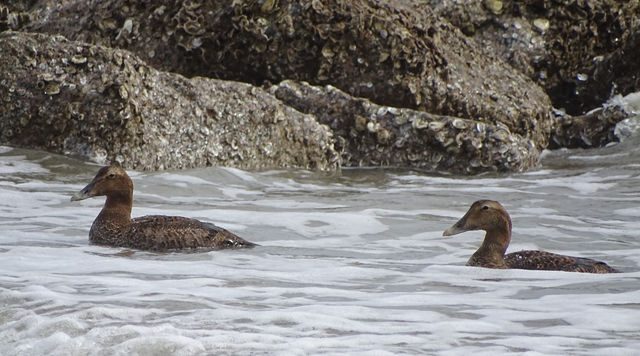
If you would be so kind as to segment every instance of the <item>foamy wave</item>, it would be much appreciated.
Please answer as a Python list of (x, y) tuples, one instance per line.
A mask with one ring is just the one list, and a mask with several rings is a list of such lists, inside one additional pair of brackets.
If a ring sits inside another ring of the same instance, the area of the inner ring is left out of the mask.
[[(589, 165), (605, 165), (607, 169), (562, 168), (506, 177), (460, 178), (432, 177), (409, 172), (382, 172), (370, 177), (354, 169), (336, 177), (316, 176), (307, 172), (286, 171), (259, 173), (214, 168), (172, 173), (135, 173), (134, 216), (148, 214), (183, 215), (211, 221), (262, 245), (253, 249), (191, 253), (151, 253), (88, 245), (88, 229), (103, 204), (103, 197), (70, 203), (69, 195), (83, 186), (74, 178), (13, 152), (1, 159), (8, 166), (26, 169), (3, 172), (0, 195), (0, 355), (131, 355), (140, 354), (205, 355), (284, 355), (511, 354), (635, 354), (639, 348), (640, 251), (637, 179), (625, 158), (595, 157)], [(509, 251), (530, 247), (601, 259), (626, 273), (601, 275), (546, 271), (494, 270), (464, 266), (483, 238), (483, 232), (471, 232), (444, 239), (441, 232), (463, 215), (471, 202), (481, 197), (500, 200), (512, 214), (514, 235)], [(94, 167), (81, 167), (89, 180)], [(621, 165), (608, 165), (619, 158)]]

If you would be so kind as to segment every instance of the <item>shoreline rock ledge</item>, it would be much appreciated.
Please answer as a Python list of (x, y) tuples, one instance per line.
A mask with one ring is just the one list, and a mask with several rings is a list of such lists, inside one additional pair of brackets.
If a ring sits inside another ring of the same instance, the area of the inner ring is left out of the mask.
[(178, 169), (216, 165), (250, 169), (289, 167), (332, 171), (340, 168), (340, 158), (333, 146), (333, 135), (327, 126), (319, 124), (312, 116), (303, 114), (285, 105), (261, 88), (243, 83), (196, 77), (189, 79), (177, 74), (157, 71), (128, 51), (70, 41), (61, 36), (7, 31), (0, 34), (0, 117), (0, 143), (17, 147), (41, 149), (64, 154), (84, 156), (103, 163), (117, 158), (128, 168), (145, 170)]
[[(547, 71), (537, 54), (555, 55), (556, 38), (576, 27), (561, 13), (575, 9), (573, 4), (558, 4), (542, 9), (510, 4), (501, 12), (481, 0), (462, 5), (447, 0), (439, 8), (434, 2), (389, 0), (217, 1), (129, 1), (34, 0), (17, 2), (0, 1), (0, 144), (82, 156), (104, 163), (117, 158), (128, 168), (148, 170), (175, 169), (219, 165), (246, 169), (295, 168), (335, 171), (342, 167), (395, 166), (469, 174), (488, 172), (522, 172), (538, 165), (540, 150), (568, 147), (598, 148), (616, 140), (615, 124), (631, 115), (627, 110), (588, 100), (590, 106), (603, 105), (600, 110), (579, 113), (551, 107), (558, 99), (549, 85), (539, 86), (548, 75), (567, 83), (585, 68), (572, 66), (571, 70)], [(604, 39), (621, 37), (622, 43), (589, 56), (570, 50), (586, 36), (572, 39), (559, 49), (578, 60), (601, 58), (590, 78), (603, 78), (597, 93), (621, 76), (636, 79), (637, 68), (627, 63), (626, 54), (640, 38), (627, 24), (635, 24), (635, 14), (621, 13), (602, 0), (593, 14), (610, 13), (620, 29), (600, 32)], [(624, 88), (632, 91), (637, 81), (630, 80)], [(455, 20), (461, 8), (463, 17)]]
[(331, 85), (353, 97), (362, 97), (384, 106), (407, 108), (436, 114), (477, 120), (489, 124), (507, 126), (510, 132), (532, 140), (538, 149), (546, 148), (553, 123), (551, 100), (540, 87), (494, 52), (479, 45), (442, 17), (438, 16), (427, 4), (416, 0), (319, 0), (239, 1), (231, 0), (209, 1), (153, 1), (107, 0), (98, 2), (71, 0), (60, 6), (50, 4), (51, 0), (42, 0), (42, 5), (34, 7), (42, 19), (25, 26), (25, 30), (62, 35), (71, 40), (129, 50), (154, 68), (191, 77), (198, 76), (251, 83), (256, 86), (290, 80), (321, 86)]
[(531, 140), (510, 132), (507, 126), (378, 105), (364, 98), (355, 98), (331, 86), (319, 87), (293, 81), (285, 81), (267, 90), (244, 83), (198, 77), (186, 78), (181, 75), (155, 70), (129, 51), (72, 41), (57, 35), (6, 31), (0, 34), (0, 50), (4, 55), (0, 59), (0, 97), (4, 101), (0, 114), (0, 143), (90, 158), (97, 162), (121, 161), (128, 168), (147, 170), (178, 169), (217, 165), (249, 169), (261, 169), (289, 167), (333, 171), (341, 167), (394, 166), (444, 171), (460, 174), (524, 171), (538, 164), (539, 151)]
[(363, 98), (355, 98), (330, 85), (320, 87), (293, 81), (284, 81), (268, 89), (279, 99), (302, 112), (314, 115), (320, 123), (328, 125), (336, 137), (336, 149), (342, 153), (342, 165), (346, 167), (395, 166), (448, 172), (459, 174), (476, 174), (484, 172), (523, 172), (539, 164), (539, 152), (532, 140), (510, 132), (506, 125), (496, 125), (456, 117), (437, 115), (411, 109), (382, 106)]

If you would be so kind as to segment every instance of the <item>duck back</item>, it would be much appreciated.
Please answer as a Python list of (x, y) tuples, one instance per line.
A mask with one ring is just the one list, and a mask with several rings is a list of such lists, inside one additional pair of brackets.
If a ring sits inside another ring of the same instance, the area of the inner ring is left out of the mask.
[(92, 229), (90, 236), (93, 243), (155, 251), (160, 251), (201, 248), (216, 249), (250, 247), (255, 246), (255, 244), (247, 241), (240, 237), (216, 225), (189, 218), (174, 216), (151, 215), (131, 219), (130, 223), (123, 226), (114, 226), (108, 229), (100, 228)]
[(620, 272), (603, 262), (587, 258), (576, 257), (561, 255), (543, 251), (533, 250), (529, 250), (506, 254), (504, 260), (508, 268), (535, 270), (552, 270), (574, 272), (599, 273), (616, 273)]

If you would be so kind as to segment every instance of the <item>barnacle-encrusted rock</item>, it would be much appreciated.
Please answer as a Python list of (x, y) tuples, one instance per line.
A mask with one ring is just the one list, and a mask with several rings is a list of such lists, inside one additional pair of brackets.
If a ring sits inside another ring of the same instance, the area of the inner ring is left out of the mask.
[(127, 51), (69, 41), (60, 36), (12, 32), (0, 33), (0, 115), (0, 144), (43, 149), (69, 154), (93, 157), (100, 161), (120, 160), (128, 167), (146, 170), (221, 165), (245, 168), (292, 167), (332, 170), (339, 168), (339, 155), (334, 151), (332, 134), (326, 126), (318, 124), (312, 116), (302, 114), (286, 106), (264, 90), (247, 84), (202, 78), (188, 79), (182, 76), (157, 71)]
[(640, 1), (598, 0), (542, 1), (537, 0), (506, 1), (500, 14), (487, 9), (485, 0), (458, 1), (454, 0), (428, 0), (436, 12), (446, 18), (491, 51), (499, 54), (546, 89), (555, 107), (564, 108), (569, 114), (581, 115), (605, 102), (613, 92), (626, 94), (640, 90), (640, 67), (635, 59), (640, 47), (636, 34), (640, 17)]
[(619, 140), (615, 133), (616, 124), (623, 120), (635, 115), (636, 113), (630, 112), (624, 107), (620, 105), (610, 104), (605, 104), (601, 108), (595, 109), (584, 115), (576, 116), (571, 116), (557, 111), (558, 123), (554, 128), (549, 145), (549, 149), (562, 148), (589, 148), (602, 147), (611, 142), (614, 142)]
[[(640, 57), (640, 28), (636, 25), (625, 38), (624, 42), (615, 50), (609, 53), (593, 58), (593, 67), (590, 66), (591, 70), (584, 72), (588, 79), (577, 83), (577, 90), (580, 94), (580, 98), (585, 97), (585, 102), (582, 107), (592, 107), (594, 103), (600, 103), (609, 98), (610, 92), (619, 93), (625, 95), (640, 91), (640, 66), (637, 61)], [(636, 9), (637, 16), (636, 24), (640, 24), (640, 5)], [(587, 100), (590, 101), (591, 106), (587, 106)], [(638, 0), (634, 4), (640, 4)]]
[[(18, 29), (60, 34), (77, 41), (80, 48), (95, 48), (79, 42), (128, 49), (156, 68), (192, 76), (205, 76), (237, 80), (263, 85), (289, 78), (324, 85), (329, 84), (355, 96), (365, 97), (378, 104), (410, 108), (450, 116), (452, 120), (412, 119), (403, 114), (393, 117), (398, 128), (410, 124), (413, 130), (431, 132), (431, 138), (450, 153), (431, 157), (434, 162), (450, 156), (477, 167), (469, 152), (451, 155), (462, 144), (484, 150), (486, 138), (473, 134), (472, 127), (492, 132), (486, 137), (532, 141), (537, 149), (555, 147), (592, 147), (606, 144), (612, 137), (613, 126), (624, 114), (611, 108), (582, 115), (585, 110), (602, 103), (613, 89), (625, 93), (638, 90), (640, 74), (634, 60), (640, 41), (636, 24), (640, 15), (640, 2), (604, 0), (552, 3), (529, 0), (518, 2), (493, 0), (443, 1), (404, 0), (277, 0), (167, 1), (112, 0), (96, 1), (68, 0), (32, 0), (17, 2), (0, 0), (0, 29)], [(52, 102), (69, 100), (68, 88), (93, 88), (96, 79), (115, 82), (100, 89), (99, 95), (109, 94), (124, 108), (117, 113), (148, 124), (148, 97), (141, 95), (137, 76), (126, 86), (122, 78), (114, 79), (113, 67), (95, 63), (95, 53), (75, 52), (60, 60), (67, 61), (53, 69), (45, 68), (35, 58), (40, 45), (27, 45), (24, 66), (37, 69), (29, 73), (30, 88), (18, 87), (20, 93), (37, 92)], [(358, 156), (370, 152), (380, 158), (390, 144), (404, 145), (394, 130), (364, 111), (353, 118), (353, 131), (377, 145), (375, 150), (361, 150)], [(239, 159), (206, 160), (207, 164), (270, 166), (275, 162), (273, 156), (263, 163), (248, 163), (243, 153)], [(549, 98), (525, 76), (533, 78), (551, 93), (555, 104), (578, 116), (552, 114)], [(75, 120), (87, 120), (84, 96), (73, 96), (67, 111), (79, 113)], [(33, 121), (32, 114), (20, 118), (21, 128), (6, 124), (0, 138), (16, 136)], [(176, 106), (194, 90), (179, 85), (172, 90), (165, 88), (156, 92), (170, 93)], [(237, 104), (234, 95), (218, 92), (221, 86), (205, 80), (202, 90), (215, 92), (219, 100)], [(112, 51), (111, 62), (117, 68), (125, 68), (132, 57), (127, 51)], [(48, 117), (45, 123), (63, 129), (70, 124)], [(165, 84), (177, 77), (152, 71), (139, 76), (166, 76)], [(70, 65), (79, 73), (92, 73), (80, 79), (66, 72)], [(410, 162), (421, 161), (427, 154), (412, 152)], [(234, 85), (232, 91), (253, 93), (248, 86)], [(360, 161), (378, 165), (383, 159), (363, 157)], [(34, 109), (29, 101), (19, 101), (24, 112)], [(171, 167), (201, 165), (176, 160)], [(0, 83), (7, 91), (16, 90), (16, 84)], [(341, 135), (336, 141), (345, 148), (347, 136)], [(183, 124), (198, 132), (198, 122)], [(206, 119), (202, 132), (212, 132)], [(211, 156), (225, 156), (216, 147)], [(88, 137), (77, 140), (91, 142), (102, 140)], [(232, 139), (228, 146), (235, 150), (239, 146)], [(501, 167), (499, 158), (496, 167), (501, 170), (521, 170)], [(274, 153), (271, 143), (262, 151)], [(501, 59), (526, 74), (522, 76)], [(167, 123), (167, 132), (179, 126)], [(449, 129), (459, 130), (455, 136), (448, 134)], [(286, 157), (277, 165), (289, 165)], [(311, 138), (312, 146), (323, 140)], [(460, 162), (448, 166), (459, 170)], [(185, 81), (199, 84), (201, 78)], [(526, 153), (514, 161), (525, 161)], [(1, 115), (10, 111), (0, 106)], [(310, 128), (314, 118), (306, 117)], [(71, 147), (73, 139), (62, 146)], [(204, 109), (207, 118), (214, 117)]]
[(26, 1), (24, 2), (10, 2), (7, 4), (0, 3), (0, 32), (10, 29), (13, 30), (19, 29), (24, 26), (32, 22), (35, 18), (35, 14), (24, 10), (29, 7), (19, 5), (26, 5), (30, 2)]
[[(550, 101), (544, 92), (530, 80), (492, 53), (470, 41), (456, 28), (436, 15), (423, 2), (360, 0), (198, 1), (177, 1), (163, 0), (151, 2), (123, 0), (88, 1), (78, 0), (65, 6), (42, 7), (44, 20), (29, 28), (33, 30), (62, 34), (71, 39), (131, 50), (157, 68), (193, 76), (204, 76), (244, 81), (249, 83), (278, 82), (284, 79), (302, 80), (321, 85), (330, 84), (354, 96), (370, 98), (373, 102), (391, 106), (412, 108), (433, 113), (462, 117), (505, 126), (512, 132), (531, 139), (539, 148), (547, 145), (552, 123)], [(500, 12), (499, 1), (488, 2), (493, 12)]]
[[(11, 0), (0, 0), (0, 7), (6, 7), (9, 12), (27, 12), (33, 8), (33, 6), (40, 0), (23, 0), (19, 1)], [(62, 1), (68, 1), (64, 0)]]
[(377, 105), (366, 99), (352, 97), (332, 86), (319, 87), (291, 81), (284, 81), (269, 90), (281, 100), (300, 111), (315, 115), (319, 121), (331, 127), (338, 138), (336, 148), (342, 151), (343, 166), (400, 166), (467, 174), (496, 171), (507, 172), (523, 171), (537, 165), (540, 153), (531, 141), (511, 132), (505, 126), (488, 124), (473, 120), (467, 120), (455, 117), (435, 115), (409, 109), (402, 109)]

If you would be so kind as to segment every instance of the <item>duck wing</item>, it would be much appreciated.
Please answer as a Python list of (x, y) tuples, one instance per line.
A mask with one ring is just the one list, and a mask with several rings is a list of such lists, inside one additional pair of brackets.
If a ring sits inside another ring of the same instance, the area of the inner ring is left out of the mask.
[(218, 249), (248, 247), (252, 247), (256, 245), (216, 225), (189, 218), (174, 216), (152, 215), (132, 219), (131, 224), (126, 233), (125, 240), (130, 242), (130, 247), (139, 249), (159, 251), (182, 249), (207, 248), (212, 249)]
[(603, 262), (587, 258), (575, 257), (556, 254), (543, 251), (533, 250), (526, 250), (504, 255), (504, 261), (509, 268), (518, 269), (541, 270), (551, 270), (575, 272), (598, 273), (615, 273), (620, 272)]

